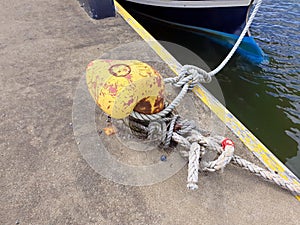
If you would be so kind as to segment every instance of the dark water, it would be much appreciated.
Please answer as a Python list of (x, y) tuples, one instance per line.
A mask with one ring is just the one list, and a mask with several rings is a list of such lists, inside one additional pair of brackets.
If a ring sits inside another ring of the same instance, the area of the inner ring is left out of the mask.
[[(288, 0), (284, 1), (274, 0), (264, 0), (262, 5), (250, 29), (252, 35), (268, 57), (268, 61), (262, 63), (258, 65), (254, 65), (240, 56), (234, 56), (226, 67), (216, 76), (222, 89), (225, 99), (227, 108), (250, 130), (283, 162), (300, 178), (300, 15), (300, 4), (299, 0)], [(156, 39), (177, 43), (188, 48), (194, 52), (199, 56), (213, 69), (222, 61), (227, 54), (228, 50), (212, 42), (206, 38), (174, 29), (165, 25), (155, 23), (135, 17)], [(191, 64), (187, 59), (182, 59), (178, 53), (168, 49), (182, 64)]]

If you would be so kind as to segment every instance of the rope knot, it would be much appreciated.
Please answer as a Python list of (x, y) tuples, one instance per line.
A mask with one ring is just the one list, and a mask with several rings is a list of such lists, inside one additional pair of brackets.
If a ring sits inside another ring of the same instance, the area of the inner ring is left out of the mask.
[(204, 70), (198, 67), (191, 65), (184, 65), (181, 69), (180, 73), (179, 74), (177, 82), (174, 85), (178, 87), (181, 87), (187, 83), (189, 83), (189, 89), (193, 89), (197, 84), (198, 83), (210, 83), (212, 79), (210, 74)]

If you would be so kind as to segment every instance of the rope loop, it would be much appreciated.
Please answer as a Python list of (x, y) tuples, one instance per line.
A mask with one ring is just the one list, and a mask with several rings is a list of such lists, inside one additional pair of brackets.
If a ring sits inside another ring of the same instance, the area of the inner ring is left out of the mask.
[(201, 170), (205, 171), (216, 172), (214, 171), (223, 170), (226, 166), (226, 165), (230, 163), (234, 155), (234, 147), (232, 146), (226, 146), (226, 147), (222, 153), (219, 156), (216, 160), (208, 162), (205, 162), (204, 165), (205, 165), (203, 169)]

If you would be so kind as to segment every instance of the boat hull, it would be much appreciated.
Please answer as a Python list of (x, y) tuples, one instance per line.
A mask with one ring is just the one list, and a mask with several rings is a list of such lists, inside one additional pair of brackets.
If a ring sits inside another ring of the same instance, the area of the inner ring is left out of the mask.
[[(216, 8), (205, 7), (199, 8), (154, 6), (148, 4), (144, 4), (122, 0), (117, 1), (125, 7), (130, 14), (145, 21), (150, 20), (170, 26), (173, 28), (190, 32), (199, 35), (204, 36), (219, 44), (228, 48), (232, 48), (238, 38), (244, 27), (247, 19), (247, 15), (249, 7), (248, 5), (238, 6), (214, 7)], [(252, 37), (247, 32), (245, 37), (237, 50), (238, 53), (246, 58), (253, 63), (260, 63), (267, 59), (264, 53)]]
[(155, 19), (163, 20), (167, 22), (177, 23), (182, 25), (186, 25), (210, 29), (231, 34), (239, 34), (245, 23), (249, 6), (207, 7), (199, 8), (177, 7), (170, 7), (156, 6), (128, 1), (124, 0), (118, 0), (119, 3), (129, 11), (132, 15), (149, 16)]

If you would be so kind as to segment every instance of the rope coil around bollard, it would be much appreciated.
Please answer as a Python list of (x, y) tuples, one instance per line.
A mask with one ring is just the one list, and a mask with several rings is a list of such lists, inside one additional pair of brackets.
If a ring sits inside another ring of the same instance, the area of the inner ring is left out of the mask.
[[(220, 136), (208, 136), (206, 131), (198, 128), (194, 121), (190, 121), (182, 118), (178, 115), (171, 115), (176, 106), (178, 106), (185, 94), (190, 90), (199, 82), (210, 82), (211, 78), (208, 74), (194, 67), (187, 66), (183, 67), (182, 71), (178, 77), (164, 79), (165, 83), (169, 83), (182, 88), (177, 96), (165, 109), (158, 113), (154, 114), (144, 114), (133, 111), (130, 116), (138, 120), (150, 122), (149, 123), (148, 127), (144, 126), (139, 127), (148, 133), (148, 138), (151, 139), (155, 136), (160, 136), (163, 148), (168, 148), (172, 141), (182, 146), (185, 150), (180, 152), (181, 155), (188, 158), (188, 164), (187, 187), (192, 190), (198, 189), (198, 180), (199, 170), (211, 172), (222, 171), (231, 162), (268, 181), (276, 184), (282, 188), (288, 190), (296, 195), (300, 195), (300, 187), (296, 184), (284, 179), (277, 174), (269, 171), (258, 166), (234, 154), (234, 143), (227, 138)], [(203, 156), (209, 152), (207, 151), (213, 151), (218, 154), (217, 158), (211, 161), (203, 161)], [(199, 167), (201, 161), (203, 165), (202, 169)]]

